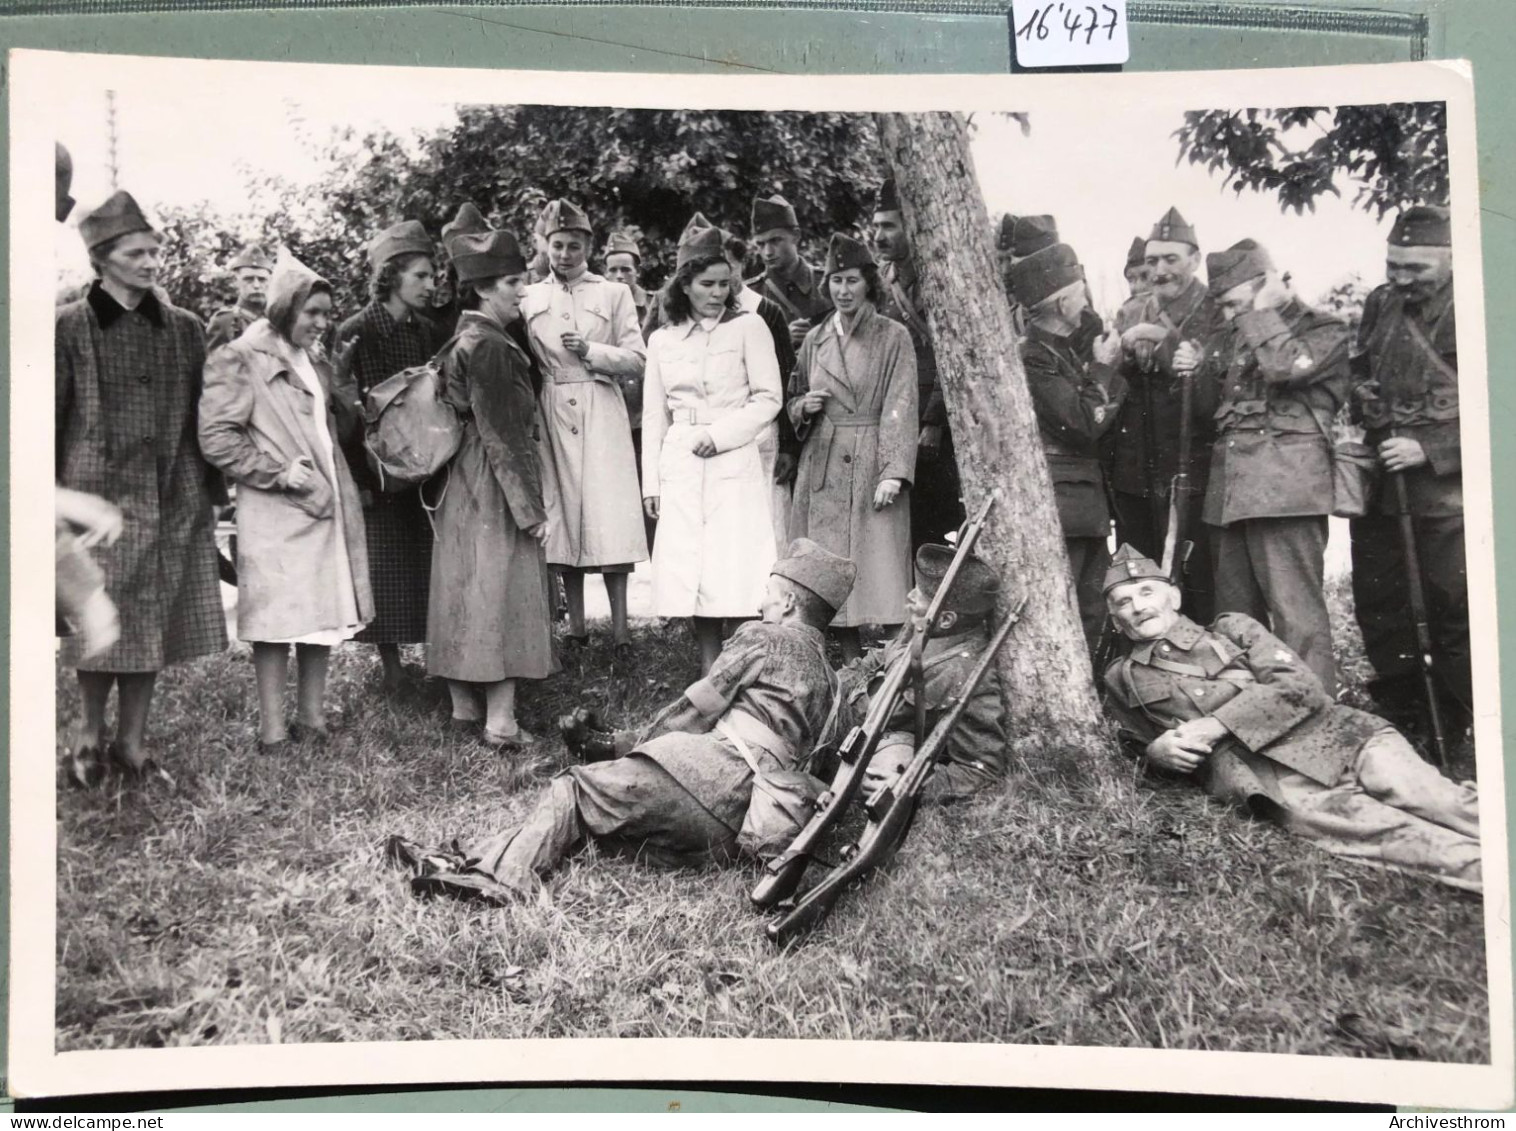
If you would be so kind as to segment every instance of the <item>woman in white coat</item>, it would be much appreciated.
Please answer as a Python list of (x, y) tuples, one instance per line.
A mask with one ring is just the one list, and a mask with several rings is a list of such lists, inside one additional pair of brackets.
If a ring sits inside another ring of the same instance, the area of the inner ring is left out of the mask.
[(696, 214), (680, 239), (674, 275), (661, 294), (663, 325), (649, 339), (643, 403), (643, 490), (646, 513), (660, 522), (653, 557), (654, 603), (657, 616), (693, 618), (703, 677), (720, 653), (725, 621), (755, 617), (776, 552), (771, 524), (769, 479), (757, 443), (783, 405), (781, 379), (772, 337), (760, 316), (737, 309), (721, 232)]

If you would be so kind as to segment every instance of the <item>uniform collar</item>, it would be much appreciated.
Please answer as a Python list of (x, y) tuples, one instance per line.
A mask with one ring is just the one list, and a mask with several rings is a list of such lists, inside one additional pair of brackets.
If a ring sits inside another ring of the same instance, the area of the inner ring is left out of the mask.
[(574, 279), (566, 282), (555, 273), (550, 273), (545, 282), (565, 290), (571, 291), (584, 284), (605, 282), (604, 278), (587, 269)]
[(905, 259), (886, 262), (882, 269), (888, 279), (892, 280), (903, 290), (909, 291), (915, 284), (917, 280), (917, 272), (911, 259), (908, 255)]
[[(102, 329), (106, 329), (130, 312), (105, 290), (98, 278), (91, 284), (86, 298)], [(156, 327), (161, 329), (165, 324), (163, 309), (155, 290), (150, 289), (134, 309), (143, 315)]]
[[(697, 328), (701, 328), (701, 321), (691, 317), (688, 321), (681, 323), (674, 328), (682, 338), (688, 338)], [(716, 326), (712, 331), (742, 315), (746, 311), (726, 309), (717, 320)]]
[(1155, 647), (1164, 641), (1183, 651), (1187, 652), (1192, 649), (1204, 638), (1206, 630), (1181, 613), (1167, 633), (1161, 637), (1141, 642), (1133, 647), (1130, 653), (1132, 659), (1136, 662), (1146, 664), (1150, 663)]
[(1160, 299), (1156, 304), (1161, 312), (1167, 314), (1176, 325), (1181, 323), (1193, 313), (1209, 295), (1208, 287), (1197, 278), (1192, 278), (1186, 289), (1177, 296), (1171, 304), (1165, 305)]
[(816, 285), (815, 270), (802, 258), (797, 258), (795, 266), (787, 272), (776, 275), (780, 282), (788, 284), (809, 297)]

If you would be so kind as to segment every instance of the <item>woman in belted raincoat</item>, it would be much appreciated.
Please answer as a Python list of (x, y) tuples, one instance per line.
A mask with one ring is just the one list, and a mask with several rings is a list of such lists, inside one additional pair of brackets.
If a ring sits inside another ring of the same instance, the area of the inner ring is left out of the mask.
[(757, 441), (782, 408), (782, 385), (772, 337), (762, 317), (737, 309), (721, 233), (697, 214), (680, 239), (675, 276), (662, 291), (663, 325), (650, 336), (643, 405), (643, 494), (648, 515), (659, 521), (653, 561), (655, 614), (670, 617), (692, 617), (704, 675), (721, 651), (724, 621), (756, 617), (776, 550), (770, 515), (770, 480)]
[(325, 738), (324, 694), (331, 646), (354, 637), (373, 616), (363, 511), (359, 493), (339, 444), (339, 432), (358, 425), (350, 397), (333, 396), (331, 372), (307, 352), (328, 331), (332, 306), (331, 285), (291, 257), (281, 255), (270, 284), (266, 315), (208, 359), (199, 411), (199, 439), (204, 456), (238, 485), (238, 638), (252, 643), (260, 710), (259, 742), (265, 750), (277, 750), (291, 736), (282, 713), (290, 644), (295, 643), (298, 667), (297, 737)]
[(830, 245), (825, 271), (836, 312), (808, 333), (799, 352), (787, 410), (803, 444), (790, 513), (789, 538), (807, 537), (854, 562), (858, 572), (852, 593), (834, 621), (847, 660), (862, 655), (858, 627), (869, 624), (892, 625), (902, 622), (905, 597), (912, 585), (909, 489), (915, 474), (918, 399), (915, 354), (907, 328), (877, 312), (880, 285), (877, 266), (864, 244), (838, 233)]

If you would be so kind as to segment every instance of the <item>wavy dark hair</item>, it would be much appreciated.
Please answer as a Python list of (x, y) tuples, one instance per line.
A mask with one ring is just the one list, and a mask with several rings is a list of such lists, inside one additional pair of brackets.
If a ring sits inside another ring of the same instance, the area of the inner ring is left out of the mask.
[[(725, 255), (711, 255), (692, 260), (679, 267), (660, 293), (660, 302), (662, 313), (662, 324), (666, 326), (675, 325), (692, 319), (693, 312), (684, 288), (697, 276), (708, 268), (719, 265), (731, 266)], [(735, 313), (739, 308), (734, 288), (727, 296), (726, 309)]]
[[(867, 264), (858, 268), (862, 273), (866, 286), (865, 296), (877, 307), (882, 304), (884, 292), (884, 285), (882, 281), (878, 264)], [(828, 296), (830, 296), (829, 286), (830, 274), (825, 276), (825, 284), (828, 289)]]
[(392, 257), (380, 266), (372, 275), (369, 285), (370, 299), (375, 302), (385, 302), (395, 290), (399, 277), (405, 271), (418, 259), (427, 259), (436, 269), (436, 260), (432, 255), (421, 252), (411, 252)]

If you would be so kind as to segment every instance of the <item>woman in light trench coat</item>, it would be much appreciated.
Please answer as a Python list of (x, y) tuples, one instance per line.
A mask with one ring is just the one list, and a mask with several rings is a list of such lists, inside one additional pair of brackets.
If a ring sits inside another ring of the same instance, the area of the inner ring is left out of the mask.
[(290, 256), (281, 255), (270, 284), (266, 315), (207, 360), (198, 432), (204, 456), (238, 484), (238, 637), (252, 643), (260, 710), (259, 744), (268, 753), (282, 748), (291, 736), (282, 713), (290, 643), (295, 644), (299, 668), (295, 736), (321, 741), (326, 735), (323, 701), (331, 646), (353, 637), (373, 615), (362, 501), (339, 444), (342, 433), (358, 424), (354, 390), (333, 388), (329, 369), (306, 352), (328, 331), (332, 305), (331, 286)]
[(770, 514), (770, 478), (758, 442), (782, 407), (782, 387), (772, 336), (761, 317), (737, 309), (721, 232), (696, 214), (680, 239), (675, 274), (662, 292), (663, 324), (649, 339), (643, 408), (643, 493), (647, 514), (659, 522), (653, 562), (655, 613), (660, 616), (693, 618), (703, 677), (721, 651), (724, 621), (755, 617), (776, 552)]
[(547, 562), (562, 575), (569, 614), (568, 643), (587, 644), (583, 591), (585, 573), (602, 573), (610, 604), (614, 646), (623, 655), (632, 649), (627, 620), (627, 583), (634, 564), (648, 558), (628, 416), (619, 380), (642, 376), (646, 354), (630, 289), (587, 270), (592, 233), (587, 216), (567, 200), (549, 202), (538, 222), (551, 268), (549, 277), (526, 288), (520, 312), (544, 378), (539, 400), (544, 494), (548, 516)]
[(790, 513), (789, 538), (807, 537), (854, 562), (858, 572), (851, 595), (834, 620), (846, 661), (861, 655), (860, 625), (899, 625), (912, 580), (909, 489), (915, 473), (918, 398), (915, 354), (907, 329), (876, 311), (881, 286), (877, 266), (865, 245), (839, 233), (832, 240), (824, 270), (837, 312), (807, 333), (799, 353), (787, 410), (803, 444)]

